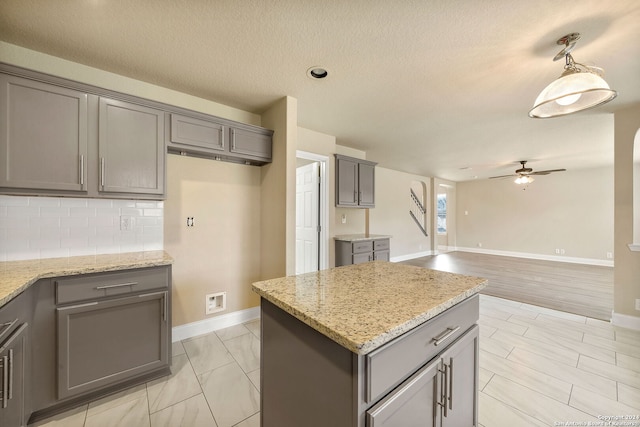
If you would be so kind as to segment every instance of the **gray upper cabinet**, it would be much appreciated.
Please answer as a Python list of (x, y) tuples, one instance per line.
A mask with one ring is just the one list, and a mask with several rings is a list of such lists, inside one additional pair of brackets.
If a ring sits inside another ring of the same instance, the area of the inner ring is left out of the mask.
[(261, 162), (270, 162), (272, 157), (272, 138), (271, 134), (237, 128), (230, 128), (230, 153), (237, 155), (250, 161), (255, 160)]
[(117, 100), (101, 97), (99, 103), (99, 130), (98, 143), (99, 165), (99, 188), (102, 193), (132, 193), (162, 195), (164, 191), (164, 112), (159, 110)]
[(376, 163), (360, 159), (353, 158), (336, 154), (336, 207), (348, 207), (371, 208), (375, 207), (375, 167)]
[(176, 147), (178, 150), (183, 149), (189, 149), (198, 152), (209, 153), (220, 153), (225, 151), (225, 126), (214, 122), (199, 119), (177, 114), (171, 114), (170, 129), (170, 139), (168, 143), (169, 147)]
[(88, 137), (87, 132), (88, 114), (87, 94), (82, 92), (9, 75), (0, 74), (0, 147), (1, 159), (0, 168), (0, 187), (30, 190), (56, 190), (76, 192), (87, 192)]
[(168, 133), (167, 148), (168, 152), (186, 155), (190, 155), (218, 160), (255, 165), (261, 165), (271, 162), (272, 156), (272, 131), (254, 126), (239, 124), (215, 117), (199, 114), (195, 117), (172, 113), (170, 121), (170, 129)]

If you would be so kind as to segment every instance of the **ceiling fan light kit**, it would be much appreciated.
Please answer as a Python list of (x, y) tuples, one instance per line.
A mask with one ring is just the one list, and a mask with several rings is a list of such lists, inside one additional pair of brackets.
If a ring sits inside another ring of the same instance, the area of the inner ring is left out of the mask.
[(575, 62), (571, 54), (576, 42), (580, 37), (580, 33), (571, 33), (559, 39), (557, 43), (566, 46), (554, 57), (554, 61), (565, 57), (565, 69), (561, 76), (546, 87), (535, 100), (534, 106), (529, 112), (529, 116), (533, 118), (548, 118), (561, 116), (589, 109), (613, 100), (617, 95), (616, 91), (611, 89), (603, 78), (603, 70), (597, 67), (588, 66)]
[(539, 171), (535, 171), (531, 168), (526, 166), (527, 160), (522, 160), (518, 162), (521, 164), (521, 168), (517, 169), (514, 174), (495, 176), (490, 177), (490, 179), (512, 177), (518, 177), (513, 181), (517, 184), (528, 184), (533, 182), (535, 178), (532, 178), (532, 175), (547, 175), (551, 173), (558, 172), (562, 172), (567, 170), (565, 169), (556, 169)]

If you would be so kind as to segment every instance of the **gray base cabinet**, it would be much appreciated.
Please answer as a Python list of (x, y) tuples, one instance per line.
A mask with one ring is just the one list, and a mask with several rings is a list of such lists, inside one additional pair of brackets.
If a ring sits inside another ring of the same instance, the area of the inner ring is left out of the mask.
[(477, 427), (478, 339), (479, 297), (474, 296), (458, 304), (419, 326), (366, 355), (354, 354), (266, 300), (261, 301), (262, 328), (261, 345), (261, 427), (267, 427), (408, 427), (428, 426), (451, 427)]
[(29, 322), (31, 318), (31, 311), (28, 305), (28, 289), (0, 309), (0, 426), (12, 426), (19, 427), (27, 425), (27, 413), (30, 407), (29, 390), (28, 386), (30, 379), (28, 367), (30, 363), (30, 335)]
[(344, 207), (375, 208), (375, 167), (376, 163), (364, 160), (336, 154), (336, 207)]
[(352, 241), (335, 240), (335, 267), (363, 263), (377, 260), (382, 261), (390, 261), (390, 238), (377, 239)]
[(24, 426), (133, 386), (170, 374), (171, 356), (171, 266), (160, 266), (146, 268), (45, 279), (40, 280), (0, 309), (0, 426)]

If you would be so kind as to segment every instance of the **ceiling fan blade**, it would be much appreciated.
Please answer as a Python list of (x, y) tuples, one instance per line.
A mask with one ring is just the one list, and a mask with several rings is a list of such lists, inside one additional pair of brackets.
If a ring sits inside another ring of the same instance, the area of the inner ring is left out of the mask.
[(510, 175), (494, 176), (488, 178), (490, 179), (503, 178), (510, 177), (519, 176), (519, 174), (508, 174)]
[(552, 170), (536, 171), (529, 173), (529, 175), (547, 175), (551, 173), (556, 172), (566, 171), (566, 169), (556, 169)]

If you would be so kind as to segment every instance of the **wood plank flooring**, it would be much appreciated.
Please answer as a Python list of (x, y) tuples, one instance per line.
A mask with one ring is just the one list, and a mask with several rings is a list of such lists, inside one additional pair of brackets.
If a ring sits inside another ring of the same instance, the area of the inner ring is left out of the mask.
[(492, 255), (464, 252), (450, 252), (437, 255), (418, 258), (401, 263), (438, 270), (487, 278), (490, 284), (481, 293), (488, 295), (576, 314), (597, 319), (610, 321), (613, 307), (613, 267), (608, 267)]

